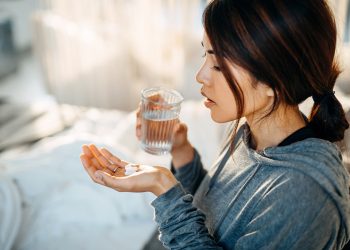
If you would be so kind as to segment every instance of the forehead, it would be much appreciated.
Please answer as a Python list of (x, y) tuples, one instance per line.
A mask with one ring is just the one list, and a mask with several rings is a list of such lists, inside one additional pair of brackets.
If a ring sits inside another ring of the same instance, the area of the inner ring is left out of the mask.
[(206, 48), (211, 48), (211, 45), (208, 37), (205, 31), (203, 34), (202, 43), (202, 45)]

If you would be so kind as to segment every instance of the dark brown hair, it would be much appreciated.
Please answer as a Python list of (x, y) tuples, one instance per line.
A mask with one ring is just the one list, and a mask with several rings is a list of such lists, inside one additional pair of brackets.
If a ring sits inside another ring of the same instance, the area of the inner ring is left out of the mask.
[[(245, 1), (231, 0), (213, 0), (206, 8), (203, 14), (203, 21), (204, 27), (216, 56), (218, 64), (235, 97), (238, 113), (238, 117), (241, 118), (244, 110), (244, 100), (242, 91), (230, 71), (225, 59), (245, 69), (251, 74), (252, 78), (269, 86), (275, 92), (275, 99), (270, 111), (267, 115), (271, 114), (281, 102), (290, 105), (298, 105), (312, 95), (317, 100), (314, 104), (309, 119), (309, 123), (320, 138), (333, 142), (343, 140), (344, 132), (349, 126), (345, 116), (343, 108), (332, 92), (336, 80), (340, 72), (335, 56), (337, 32), (334, 17), (326, 1), (322, 0), (266, 0), (262, 1), (256, 0)], [(239, 118), (235, 126), (233, 131), (237, 130)]]

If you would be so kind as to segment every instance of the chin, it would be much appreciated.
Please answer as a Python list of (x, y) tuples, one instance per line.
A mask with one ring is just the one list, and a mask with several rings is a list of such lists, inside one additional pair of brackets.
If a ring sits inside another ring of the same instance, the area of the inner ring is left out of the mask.
[(234, 117), (230, 117), (220, 114), (214, 113), (216, 112), (211, 111), (211, 117), (214, 122), (219, 123), (225, 123), (233, 121), (234, 120), (238, 118)]

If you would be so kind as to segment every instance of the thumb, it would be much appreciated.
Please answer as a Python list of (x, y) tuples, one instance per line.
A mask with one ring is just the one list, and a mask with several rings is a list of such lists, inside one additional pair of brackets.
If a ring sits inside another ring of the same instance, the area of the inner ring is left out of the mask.
[(184, 123), (179, 123), (176, 125), (175, 132), (179, 134), (184, 133), (186, 134), (188, 129), (186, 124)]
[(119, 192), (124, 192), (129, 190), (131, 188), (129, 187), (131, 183), (127, 180), (130, 180), (126, 177), (117, 177), (109, 174), (103, 171), (99, 170), (95, 172), (95, 176), (97, 180), (99, 183), (100, 184), (113, 189)]
[(95, 174), (95, 176), (98, 181), (99, 182), (104, 185), (110, 187), (112, 187), (113, 181), (113, 177), (107, 173), (103, 171), (96, 171)]

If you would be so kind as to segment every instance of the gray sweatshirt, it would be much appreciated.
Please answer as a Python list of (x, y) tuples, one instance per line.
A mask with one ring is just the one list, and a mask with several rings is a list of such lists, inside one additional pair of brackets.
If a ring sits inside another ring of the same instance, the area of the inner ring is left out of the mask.
[(177, 171), (175, 175), (180, 182), (167, 192), (156, 198), (151, 204), (155, 209), (155, 219), (159, 226), (160, 239), (167, 248), (174, 249), (306, 249), (341, 249), (349, 239), (350, 231), (349, 176), (342, 164), (341, 153), (334, 144), (320, 139), (312, 138), (293, 143), (287, 146), (267, 148), (261, 152), (257, 152), (249, 147), (249, 126), (244, 124), (238, 132), (238, 139), (232, 156), (225, 150), (219, 158), (218, 163), (211, 168), (208, 173), (204, 170), (197, 152), (193, 161)]

